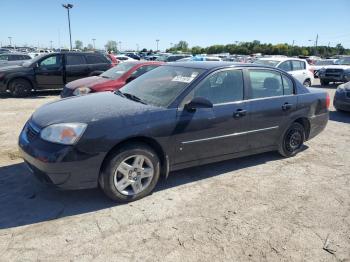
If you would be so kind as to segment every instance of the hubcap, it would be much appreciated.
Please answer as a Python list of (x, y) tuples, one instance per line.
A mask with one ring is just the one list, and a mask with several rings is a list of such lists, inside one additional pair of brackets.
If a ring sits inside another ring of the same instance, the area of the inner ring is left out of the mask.
[(301, 132), (298, 130), (291, 130), (288, 136), (289, 139), (287, 139), (287, 149), (292, 152), (293, 151), (301, 147), (303, 141), (301, 140), (303, 139), (302, 136)]
[(134, 155), (126, 158), (120, 163), (116, 170), (114, 174), (114, 184), (116, 188), (121, 194), (130, 196), (138, 194), (145, 190), (150, 184), (152, 180), (154, 173), (154, 168), (152, 163), (150, 159), (143, 155)]

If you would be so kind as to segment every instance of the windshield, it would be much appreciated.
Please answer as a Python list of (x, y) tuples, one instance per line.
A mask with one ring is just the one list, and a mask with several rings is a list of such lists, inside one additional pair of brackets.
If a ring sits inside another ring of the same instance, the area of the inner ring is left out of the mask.
[(161, 66), (143, 75), (129, 83), (120, 89), (121, 92), (132, 95), (140, 99), (145, 103), (161, 107), (167, 107), (181, 92), (187, 86), (205, 70), (201, 69), (197, 69), (184, 67), (170, 66)]
[(334, 61), (332, 60), (319, 60), (315, 62), (315, 65), (330, 65), (334, 64)]
[(335, 63), (335, 64), (342, 65), (350, 65), (350, 57), (345, 57), (338, 59)]
[(112, 79), (116, 79), (120, 77), (125, 73), (131, 69), (132, 67), (136, 65), (135, 63), (125, 62), (123, 63), (121, 63), (110, 69), (101, 74), (100, 76), (106, 78)]
[(274, 60), (256, 60), (255, 62), (256, 64), (265, 65), (273, 67), (276, 67), (277, 65), (280, 61)]

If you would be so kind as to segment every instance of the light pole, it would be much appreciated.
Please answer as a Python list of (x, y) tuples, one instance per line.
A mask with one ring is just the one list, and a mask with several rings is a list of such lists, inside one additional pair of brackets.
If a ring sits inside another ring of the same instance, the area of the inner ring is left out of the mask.
[(70, 12), (69, 10), (74, 7), (73, 6), (72, 4), (62, 4), (63, 7), (67, 9), (68, 17), (69, 30), (70, 42), (70, 50), (72, 50), (72, 44), (71, 33), (70, 18)]
[(138, 53), (139, 51), (139, 44), (136, 44), (137, 50)]
[(157, 39), (156, 41), (157, 43), (157, 49), (155, 50), (159, 51), (159, 41), (161, 40)]
[(8, 37), (11, 48), (12, 46), (12, 37)]
[(93, 41), (94, 51), (96, 49), (95, 44), (96, 39), (94, 38), (91, 40)]
[(121, 53), (122, 49), (122, 45), (121, 47), (122, 42), (121, 41), (117, 42), (119, 43), (119, 50)]
[(53, 41), (51, 39), (50, 44), (50, 48), (52, 51), (52, 45)]

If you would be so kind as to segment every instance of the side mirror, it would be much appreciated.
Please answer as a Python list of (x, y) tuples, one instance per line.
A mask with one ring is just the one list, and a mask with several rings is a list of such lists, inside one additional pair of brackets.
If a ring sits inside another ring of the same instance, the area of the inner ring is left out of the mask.
[(201, 108), (213, 108), (213, 104), (208, 100), (206, 98), (200, 97), (194, 97), (190, 102), (185, 105), (185, 109), (191, 112), (197, 111), (196, 110), (196, 109)]

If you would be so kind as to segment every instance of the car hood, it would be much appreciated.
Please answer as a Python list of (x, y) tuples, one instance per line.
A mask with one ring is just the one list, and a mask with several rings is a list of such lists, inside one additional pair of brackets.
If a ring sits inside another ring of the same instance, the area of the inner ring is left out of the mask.
[(350, 65), (327, 65), (329, 66), (325, 66), (322, 68), (329, 69), (350, 69)]
[(12, 65), (10, 66), (5, 66), (0, 68), (0, 72), (8, 72), (17, 71), (26, 70), (29, 68), (18, 65)]
[(72, 97), (45, 104), (34, 112), (31, 119), (35, 124), (42, 128), (51, 124), (64, 123), (91, 123), (113, 118), (120, 121), (123, 126), (128, 125), (142, 124), (149, 121), (145, 115), (149, 115), (150, 113), (165, 110), (161, 108), (136, 102), (120, 96), (111, 92), (103, 92), (77, 97)]
[(70, 82), (65, 86), (70, 89), (75, 89), (79, 87), (86, 87), (90, 88), (98, 84), (100, 84), (113, 81), (113, 80), (105, 78), (98, 76), (90, 76), (92, 77), (88, 77), (80, 79)]

